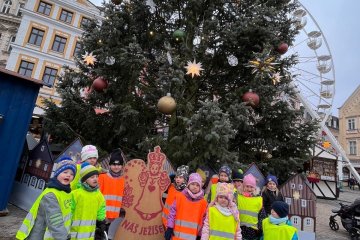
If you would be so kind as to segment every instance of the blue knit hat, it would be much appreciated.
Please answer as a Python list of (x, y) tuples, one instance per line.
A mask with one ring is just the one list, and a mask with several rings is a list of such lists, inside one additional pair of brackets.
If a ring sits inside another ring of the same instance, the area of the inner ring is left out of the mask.
[(69, 169), (72, 170), (72, 171), (75, 177), (76, 171), (76, 165), (72, 158), (68, 157), (70, 156), (64, 155), (66, 156), (61, 157), (57, 163), (57, 165), (56, 169), (54, 173), (54, 176), (55, 178), (62, 172)]
[(222, 165), (224, 166), (220, 167), (219, 172), (219, 176), (221, 172), (222, 172), (226, 173), (230, 180), (232, 176), (232, 171), (230, 167), (226, 165)]
[(278, 215), (281, 218), (283, 218), (287, 216), (289, 212), (289, 206), (286, 202), (280, 201), (274, 201), (271, 207)]
[(268, 175), (266, 178), (266, 184), (271, 181), (275, 183), (277, 186), (278, 184), (278, 180), (276, 176), (272, 175)]

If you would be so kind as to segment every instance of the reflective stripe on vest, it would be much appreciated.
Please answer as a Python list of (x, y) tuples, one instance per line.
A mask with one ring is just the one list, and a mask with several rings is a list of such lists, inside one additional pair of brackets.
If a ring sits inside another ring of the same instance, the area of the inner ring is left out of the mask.
[(76, 232), (72, 232), (71, 234), (71, 238), (74, 239), (93, 239), (95, 235), (95, 232), (83, 233)]
[(95, 224), (96, 224), (96, 220), (75, 220), (74, 222), (73, 220), (72, 226), (91, 226)]
[(176, 212), (174, 230), (174, 236), (171, 240), (186, 239), (193, 239), (195, 240), (198, 235), (200, 235), (200, 230), (203, 223), (203, 218), (206, 213), (207, 202), (203, 199), (196, 201), (192, 201), (188, 200), (184, 194), (180, 193), (176, 195), (175, 199), (176, 203)]
[[(16, 235), (16, 239), (26, 239), (29, 235), (34, 225), (37, 216), (40, 203), (44, 195), (50, 193), (54, 194), (58, 202), (59, 206), (61, 212), (54, 214), (50, 216), (50, 221), (54, 221), (55, 225), (62, 221), (64, 225), (63, 225), (69, 233), (71, 222), (71, 195), (63, 191), (58, 190), (54, 188), (46, 188), (39, 196), (34, 203), (29, 212), (26, 216), (19, 230)], [(47, 227), (44, 234), (44, 239), (49, 240), (54, 239), (49, 231)]]
[(262, 208), (262, 201), (263, 201), (261, 196), (255, 197), (245, 197), (239, 193), (238, 198), (238, 207), (240, 214), (240, 226), (244, 226), (253, 228), (257, 230), (258, 228), (258, 215)]
[(104, 195), (105, 200), (109, 200), (120, 201), (121, 203), (122, 199), (122, 196), (112, 195)]
[(294, 234), (298, 231), (295, 227), (287, 225), (287, 223), (285, 222), (278, 225), (272, 224), (269, 220), (269, 218), (267, 218), (262, 221), (263, 231), (263, 239), (266, 240), (289, 240), (293, 239)]
[(110, 206), (106, 206), (106, 211), (109, 212), (120, 212), (120, 209), (122, 208), (118, 207)]
[(208, 209), (209, 227), (209, 240), (223, 240), (227, 239), (232, 240), (235, 238), (235, 234), (238, 227), (238, 223), (235, 219), (233, 215), (227, 216), (223, 215), (216, 207), (213, 206)]

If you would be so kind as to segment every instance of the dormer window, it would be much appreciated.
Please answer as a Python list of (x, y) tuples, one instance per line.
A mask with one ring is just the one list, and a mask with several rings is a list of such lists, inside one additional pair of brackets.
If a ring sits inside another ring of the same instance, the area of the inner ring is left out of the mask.
[(7, 14), (8, 14), (11, 8), (12, 2), (13, 1), (8, 0), (6, 1), (5, 1), (2, 7), (1, 12)]

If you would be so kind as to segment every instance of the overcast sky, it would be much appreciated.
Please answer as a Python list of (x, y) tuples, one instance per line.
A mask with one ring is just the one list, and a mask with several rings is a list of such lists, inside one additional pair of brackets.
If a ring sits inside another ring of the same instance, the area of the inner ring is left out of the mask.
[[(314, 18), (322, 31), (329, 45), (330, 50), (332, 54), (335, 68), (335, 94), (332, 111), (334, 115), (338, 116), (338, 110), (337, 110), (360, 84), (360, 26), (359, 22), (360, 6), (360, 0), (299, 0)], [(101, 6), (102, 0), (92, 0), (93, 3)]]

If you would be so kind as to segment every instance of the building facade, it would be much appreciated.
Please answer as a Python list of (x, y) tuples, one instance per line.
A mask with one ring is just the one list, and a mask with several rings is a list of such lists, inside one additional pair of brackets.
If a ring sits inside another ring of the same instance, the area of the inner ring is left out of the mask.
[(339, 109), (339, 141), (341, 145), (346, 152), (347, 156), (359, 173), (360, 173), (360, 84), (356, 89), (351, 95)]
[(45, 86), (41, 89), (36, 105), (40, 108), (36, 108), (35, 113), (41, 114), (44, 99), (50, 99), (58, 105), (61, 100), (55, 89), (56, 80), (62, 70), (62, 66), (66, 65), (70, 67), (75, 67), (74, 60), (74, 55), (80, 48), (79, 38), (83, 32), (82, 27), (86, 23), (91, 19), (98, 19), (100, 16), (100, 10), (88, 0), (28, 0), (22, 11), (23, 16), (21, 22), (15, 41), (11, 44), (11, 53), (7, 62), (6, 68), (26, 76), (44, 81)]
[(5, 68), (8, 59), (11, 51), (11, 43), (15, 41), (17, 32), (20, 25), (22, 14), (22, 8), (24, 8), (26, 1), (24, 0), (0, 0), (0, 68)]

